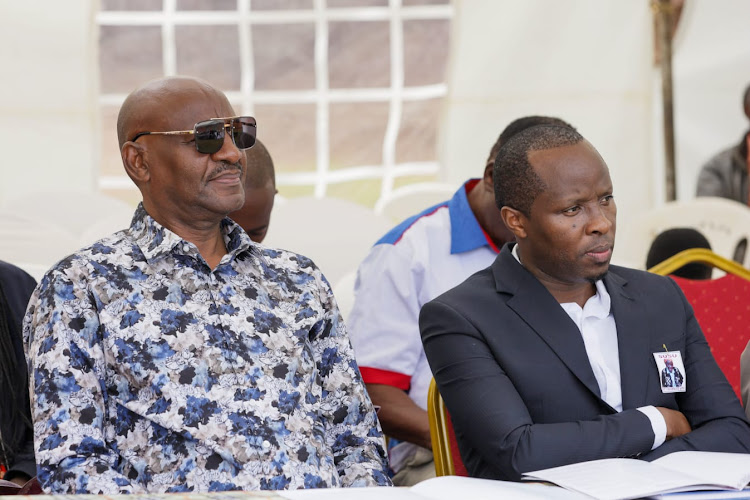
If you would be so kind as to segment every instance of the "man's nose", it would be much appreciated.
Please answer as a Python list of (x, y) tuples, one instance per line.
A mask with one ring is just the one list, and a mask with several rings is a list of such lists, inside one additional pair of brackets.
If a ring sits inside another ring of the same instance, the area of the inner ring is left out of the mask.
[(588, 225), (589, 232), (594, 233), (607, 234), (612, 229), (613, 223), (612, 215), (607, 207), (598, 206), (592, 210), (591, 218)]
[(224, 140), (221, 149), (215, 153), (212, 154), (212, 158), (216, 161), (223, 161), (234, 164), (239, 163), (241, 157), (244, 153), (234, 143), (230, 133), (225, 133)]

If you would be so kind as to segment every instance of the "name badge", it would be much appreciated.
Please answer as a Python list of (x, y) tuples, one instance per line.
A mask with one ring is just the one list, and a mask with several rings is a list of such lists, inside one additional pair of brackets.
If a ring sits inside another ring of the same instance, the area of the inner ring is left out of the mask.
[(660, 377), (660, 382), (662, 393), (686, 392), (686, 376), (683, 362), (680, 351), (668, 351), (666, 352), (657, 352), (653, 353), (654, 357)]

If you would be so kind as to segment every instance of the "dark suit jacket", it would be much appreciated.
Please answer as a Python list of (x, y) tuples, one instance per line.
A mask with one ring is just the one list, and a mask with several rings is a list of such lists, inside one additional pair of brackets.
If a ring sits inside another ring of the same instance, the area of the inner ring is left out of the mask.
[[(421, 308), (420, 327), (427, 358), (453, 421), (463, 460), (471, 476), (511, 480), (518, 480), (522, 472), (596, 459), (639, 455), (648, 460), (679, 450), (750, 452), (750, 427), (736, 396), (716, 364), (690, 306), (672, 279), (640, 271), (613, 266), (603, 281), (609, 293), (617, 329), (621, 378), (623, 411), (618, 413), (601, 399), (579, 329), (545, 287), (514, 259), (507, 244), (493, 264)], [(635, 408), (649, 405), (660, 406), (683, 411), (694, 431), (667, 442), (650, 453), (655, 438), (648, 418)], [(680, 351), (684, 362), (687, 392), (662, 394), (659, 374), (652, 353), (664, 350), (663, 343), (671, 351)]]

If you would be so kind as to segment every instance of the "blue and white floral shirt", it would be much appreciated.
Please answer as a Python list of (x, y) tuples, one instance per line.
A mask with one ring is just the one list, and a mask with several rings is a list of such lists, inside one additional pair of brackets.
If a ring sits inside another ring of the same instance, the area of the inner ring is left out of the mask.
[(194, 246), (157, 223), (139, 205), (130, 228), (106, 238), (61, 261), (46, 274), (32, 296), (23, 327), (28, 349), (38, 477), (45, 491), (55, 493), (101, 493), (205, 491), (388, 485), (382, 432), (360, 376), (345, 329), (329, 285), (317, 267), (306, 257), (257, 245), (231, 219), (222, 220), (222, 230), (228, 252), (212, 271)]

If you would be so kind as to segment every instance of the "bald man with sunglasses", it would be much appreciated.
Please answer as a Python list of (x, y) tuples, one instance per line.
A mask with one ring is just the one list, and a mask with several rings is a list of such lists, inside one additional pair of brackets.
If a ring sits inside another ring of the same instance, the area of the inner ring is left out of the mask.
[(23, 327), (29, 356), (38, 477), (46, 493), (154, 493), (388, 485), (382, 432), (355, 363), (348, 337), (327, 280), (307, 257), (258, 245), (226, 215), (244, 205), (245, 150), (255, 144), (256, 125), (253, 117), (236, 117), (225, 95), (199, 79), (176, 77), (150, 82), (128, 96), (118, 116), (118, 136), (125, 170), (143, 195), (130, 226), (64, 259), (48, 271), (33, 294)]

